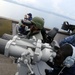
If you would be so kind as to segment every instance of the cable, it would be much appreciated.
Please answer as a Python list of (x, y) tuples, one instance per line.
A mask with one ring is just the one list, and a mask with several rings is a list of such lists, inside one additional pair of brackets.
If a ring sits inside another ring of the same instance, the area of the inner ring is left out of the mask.
[(59, 75), (60, 75), (66, 66), (64, 66), (60, 71), (58, 74)]

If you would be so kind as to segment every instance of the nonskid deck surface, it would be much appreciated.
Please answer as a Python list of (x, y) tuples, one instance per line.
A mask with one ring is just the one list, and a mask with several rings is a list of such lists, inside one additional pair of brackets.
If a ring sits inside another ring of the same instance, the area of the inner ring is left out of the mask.
[(0, 55), (0, 75), (14, 75), (16, 73), (17, 69), (17, 66), (14, 62), (13, 64), (14, 58), (12, 57), (8, 57), (10, 58), (3, 56), (5, 55)]

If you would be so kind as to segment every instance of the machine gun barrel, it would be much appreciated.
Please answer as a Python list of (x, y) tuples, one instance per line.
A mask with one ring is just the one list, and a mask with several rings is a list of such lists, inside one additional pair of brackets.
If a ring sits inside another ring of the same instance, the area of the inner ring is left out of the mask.
[(11, 40), (14, 36), (9, 34), (4, 33), (2, 37), (0, 38), (7, 40)]
[(28, 49), (20, 47), (21, 46), (16, 45), (16, 43), (11, 40), (10, 41), (3, 39), (0, 38), (0, 54), (4, 54), (5, 56), (9, 56), (20, 57), (23, 52), (27, 52), (28, 50)]
[(5, 47), (8, 41), (9, 40), (1, 39), (0, 37), (0, 54), (4, 54), (5, 50)]

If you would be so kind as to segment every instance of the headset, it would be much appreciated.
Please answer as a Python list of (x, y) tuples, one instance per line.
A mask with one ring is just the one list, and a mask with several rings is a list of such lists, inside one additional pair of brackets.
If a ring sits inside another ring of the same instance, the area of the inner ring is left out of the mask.
[(72, 56), (69, 56), (64, 60), (63, 65), (69, 68), (70, 67), (74, 65), (75, 61), (75, 47), (71, 45), (72, 49), (73, 47), (73, 52)]

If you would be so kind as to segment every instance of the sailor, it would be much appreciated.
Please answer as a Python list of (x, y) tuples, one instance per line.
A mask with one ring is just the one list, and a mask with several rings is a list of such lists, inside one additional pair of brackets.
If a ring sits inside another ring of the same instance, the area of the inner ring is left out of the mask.
[(40, 17), (34, 17), (33, 19), (32, 17), (31, 24), (32, 24), (30, 28), (30, 32), (28, 33), (27, 38), (31, 38), (33, 36), (37, 37), (35, 38), (38, 39), (44, 40), (42, 39), (46, 37), (43, 35), (47, 35), (46, 34), (44, 27), (44, 19)]
[(75, 34), (73, 35), (71, 35), (63, 39), (59, 42), (60, 47), (61, 46), (66, 43), (73, 44), (71, 45), (75, 46)]
[(32, 13), (28, 13), (27, 16), (27, 20), (31, 21), (32, 19)]
[[(54, 62), (55, 63), (51, 64), (53, 68), (54, 68), (52, 72), (49, 72), (51, 71), (46, 69), (46, 71), (45, 69), (46, 75), (75, 75), (75, 47), (73, 45), (69, 44), (65, 43), (67, 44), (64, 44), (58, 49), (56, 57), (54, 58)], [(50, 63), (48, 62), (47, 63), (50, 67)]]
[[(29, 38), (27, 39), (32, 38), (32, 36), (35, 36), (37, 41), (37, 39), (41, 39), (43, 41), (44, 40), (45, 42), (46, 38), (46, 32), (44, 26), (44, 19), (40, 17), (35, 16), (37, 17), (33, 17), (31, 21), (27, 21), (29, 20), (25, 21), (22, 20), (18, 23), (22, 26), (19, 28), (19, 32), (24, 35), (26, 35), (26, 38)], [(21, 27), (22, 27), (22, 28), (21, 29)]]

